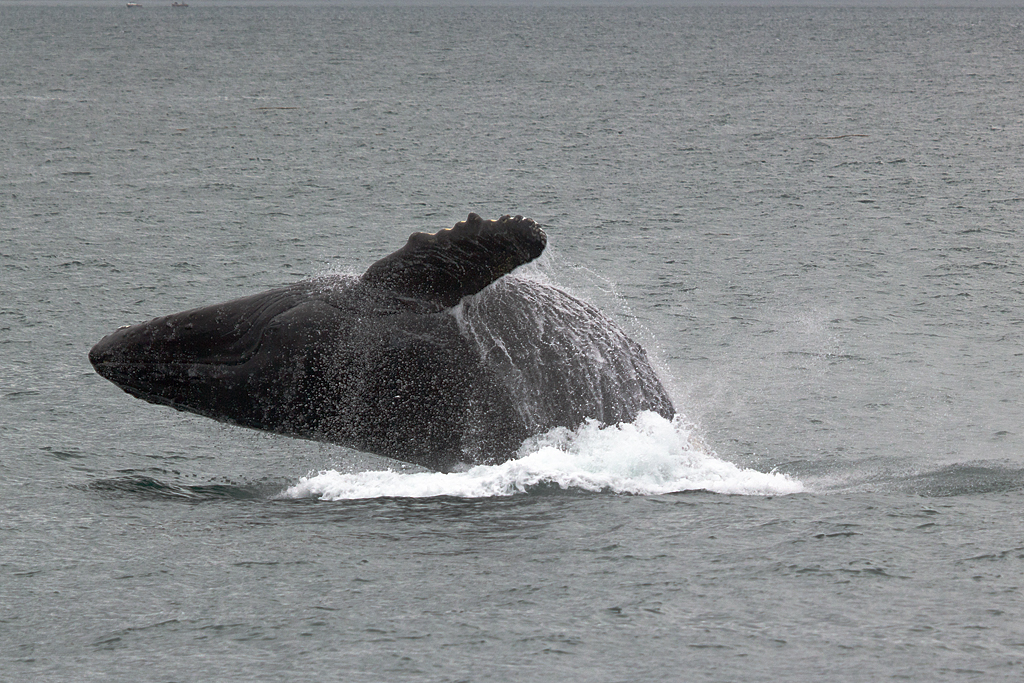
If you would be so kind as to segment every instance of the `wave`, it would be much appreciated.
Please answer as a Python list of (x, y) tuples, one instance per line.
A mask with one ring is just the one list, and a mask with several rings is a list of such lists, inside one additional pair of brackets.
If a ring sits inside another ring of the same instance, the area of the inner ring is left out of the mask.
[(96, 480), (82, 486), (83, 489), (109, 494), (138, 496), (149, 499), (171, 499), (198, 502), (217, 500), (265, 500), (272, 497), (285, 484), (278, 480), (266, 480), (243, 483), (227, 482), (192, 485), (174, 482), (175, 473), (157, 470), (156, 474), (161, 474), (166, 478), (157, 478), (148, 474), (130, 473), (124, 476)]
[(1015, 463), (992, 461), (971, 461), (944, 465), (933, 469), (906, 471), (896, 471), (888, 467), (874, 473), (851, 473), (811, 483), (814, 491), (824, 493), (872, 492), (909, 494), (925, 497), (953, 497), (1007, 493), (1024, 490), (1024, 470)]
[(523, 444), (516, 459), (497, 465), (474, 466), (462, 472), (446, 473), (423, 472), (405, 473), (391, 470), (342, 473), (332, 469), (305, 476), (277, 496), (286, 499), (317, 498), (330, 501), (388, 497), (425, 498), (443, 496), (474, 498), (509, 496), (554, 488), (591, 492), (609, 492), (639, 495), (659, 495), (693, 490), (740, 495), (783, 495), (804, 491), (803, 483), (785, 474), (744, 469), (721, 459), (707, 450), (680, 416), (670, 421), (653, 412), (644, 412), (633, 422), (603, 427), (592, 420), (575, 430), (556, 428)]

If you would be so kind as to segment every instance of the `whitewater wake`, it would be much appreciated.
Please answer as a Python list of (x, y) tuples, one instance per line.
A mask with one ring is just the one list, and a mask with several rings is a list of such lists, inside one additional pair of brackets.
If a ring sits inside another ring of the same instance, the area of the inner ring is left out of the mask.
[(518, 458), (498, 465), (484, 465), (453, 473), (374, 471), (349, 473), (327, 470), (306, 476), (279, 494), (279, 498), (317, 498), (328, 501), (385, 497), (427, 498), (441, 496), (481, 498), (520, 494), (556, 485), (561, 489), (641, 495), (655, 495), (698, 490), (737, 495), (783, 495), (804, 491), (803, 483), (785, 474), (740, 468), (708, 451), (681, 417), (670, 421), (653, 412), (643, 412), (634, 422), (604, 427), (592, 421), (575, 430), (556, 428), (523, 444)]

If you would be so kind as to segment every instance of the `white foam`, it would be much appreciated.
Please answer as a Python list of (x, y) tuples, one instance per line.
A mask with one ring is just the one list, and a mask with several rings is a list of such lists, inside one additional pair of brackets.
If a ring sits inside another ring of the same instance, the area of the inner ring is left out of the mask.
[(804, 491), (803, 484), (787, 475), (741, 468), (707, 451), (680, 417), (670, 422), (655, 413), (642, 413), (633, 423), (602, 427), (592, 421), (575, 430), (558, 428), (527, 442), (520, 450), (518, 458), (498, 465), (478, 466), (456, 473), (373, 471), (343, 474), (331, 469), (307, 476), (280, 494), (282, 498), (318, 498), (322, 500), (336, 500), (393, 497), (422, 498), (440, 496), (475, 498), (515, 495), (537, 487), (555, 485), (563, 489), (653, 495), (693, 490), (742, 495), (781, 495)]

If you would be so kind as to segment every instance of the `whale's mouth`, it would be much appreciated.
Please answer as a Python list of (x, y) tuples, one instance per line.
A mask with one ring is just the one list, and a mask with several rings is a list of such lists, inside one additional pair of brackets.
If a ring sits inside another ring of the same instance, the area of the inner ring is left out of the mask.
[(258, 354), (266, 336), (274, 328), (274, 319), (301, 303), (302, 295), (296, 287), (267, 292), (225, 304), (200, 308), (121, 328), (100, 340), (89, 352), (89, 358), (96, 372), (133, 396), (152, 402), (176, 406), (195, 406), (194, 395), (205, 385), (228, 382), (239, 367), (248, 363)]
[(152, 343), (152, 331), (144, 323), (122, 329), (104, 338), (89, 351), (89, 358), (96, 372), (132, 396), (153, 403), (166, 405), (181, 409), (195, 410), (198, 404), (195, 398), (197, 392), (215, 382), (228, 380), (231, 373), (251, 360), (259, 350), (261, 335), (254, 335), (254, 343), (238, 350), (234, 355), (226, 356), (222, 353), (212, 354), (212, 358), (197, 358), (190, 361), (171, 359), (164, 344)]

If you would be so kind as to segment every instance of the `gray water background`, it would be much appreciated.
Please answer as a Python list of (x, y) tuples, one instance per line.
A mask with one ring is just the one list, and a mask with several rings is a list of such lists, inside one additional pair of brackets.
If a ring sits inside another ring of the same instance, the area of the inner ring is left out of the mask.
[[(1024, 202), (1024, 13), (1020, 9), (368, 8), (0, 7), (0, 624), (0, 680), (697, 681), (1019, 680), (1024, 666), (1022, 319), (1021, 209)], [(593, 494), (545, 486), (511, 498), (279, 502), (273, 495), (313, 469), (374, 467), (372, 456), (232, 428), (133, 400), (93, 373), (84, 354), (117, 325), (239, 296), (333, 269), (356, 273), (402, 244), (410, 231), (448, 227), (469, 212), (530, 214), (547, 228), (551, 245), (539, 270), (607, 311), (649, 348), (682, 410), (722, 459), (802, 480), (808, 493), (779, 497)]]

